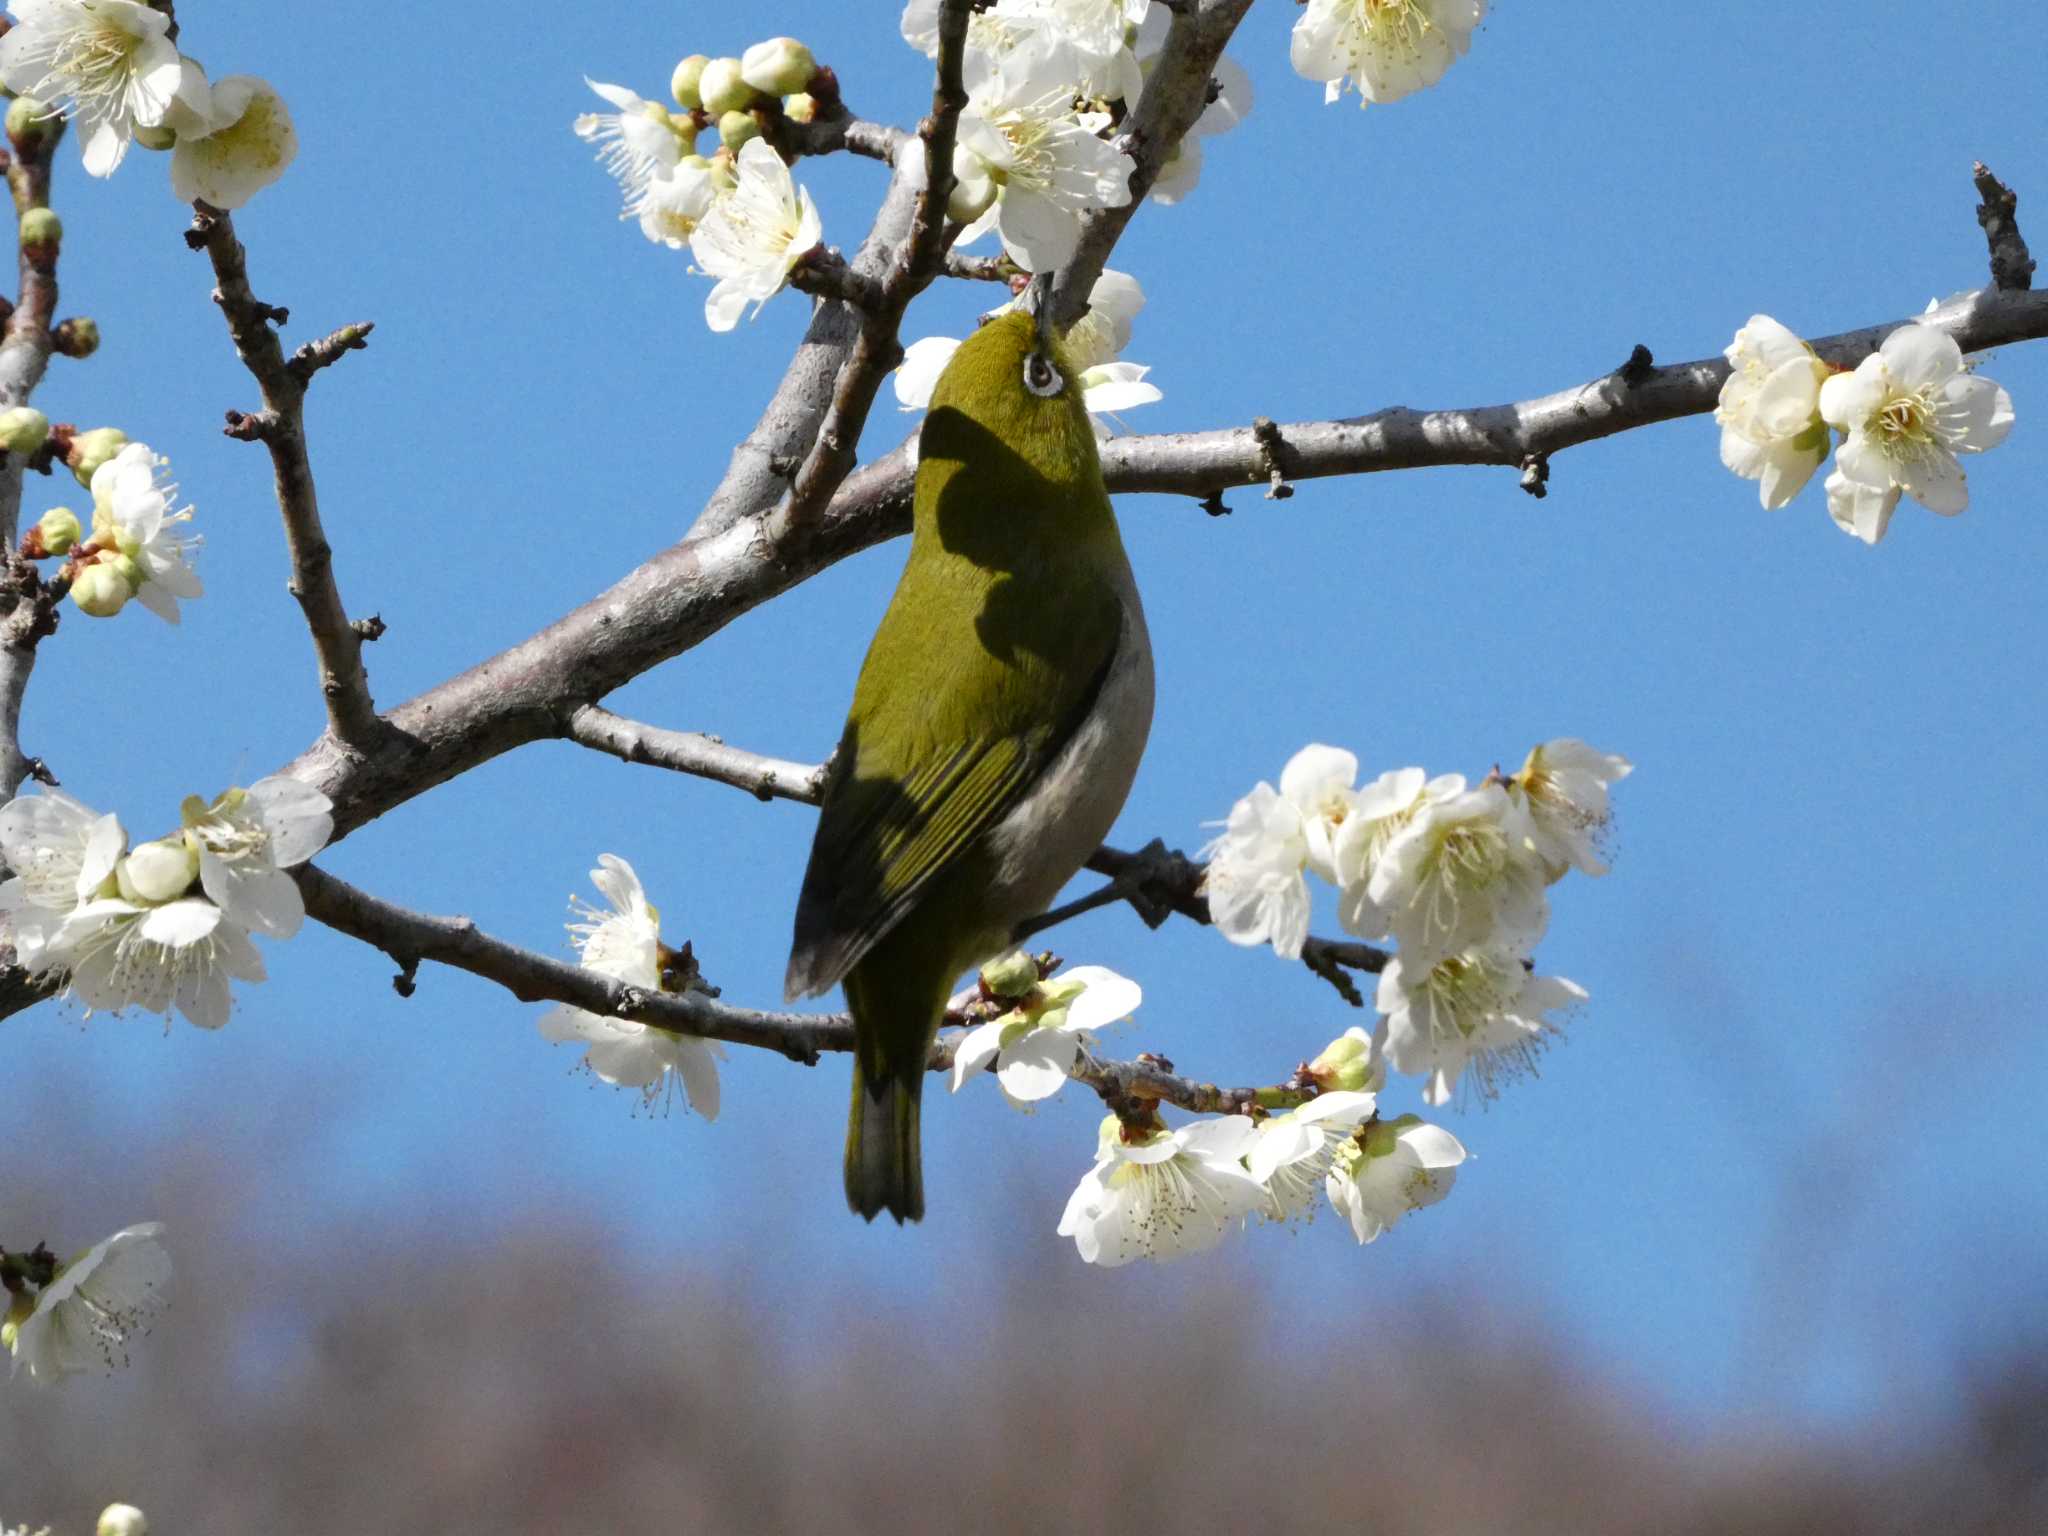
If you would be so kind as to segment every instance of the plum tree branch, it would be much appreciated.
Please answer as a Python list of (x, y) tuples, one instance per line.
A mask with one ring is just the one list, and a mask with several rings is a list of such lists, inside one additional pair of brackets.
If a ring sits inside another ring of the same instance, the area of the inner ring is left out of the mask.
[[(855, 1047), (851, 1019), (842, 1013), (816, 1015), (742, 1008), (697, 991), (670, 993), (639, 988), (489, 936), (467, 918), (429, 915), (396, 906), (308, 864), (295, 871), (310, 916), (383, 952), (398, 965), (401, 989), (409, 994), (418, 965), (429, 960), (496, 982), (521, 1002), (563, 1002), (599, 1015), (723, 1042), (773, 1051), (805, 1065), (816, 1065), (825, 1054), (849, 1052)], [(1257, 1103), (1273, 1108), (1304, 1101), (1311, 1091), (1289, 1085), (1228, 1089), (1180, 1076), (1157, 1058), (1121, 1061), (1083, 1054), (1068, 1074), (1105, 1096), (1165, 1102), (1196, 1112), (1230, 1112)], [(927, 1063), (931, 1072), (951, 1072), (956, 1037), (936, 1041)]]
[(245, 255), (228, 212), (197, 202), (186, 243), (207, 253), (218, 284), (213, 296), (222, 309), (236, 352), (260, 390), (265, 409), (254, 414), (228, 412), (227, 435), (263, 441), (272, 459), (276, 498), (285, 528), (292, 572), (288, 588), (300, 606), (315, 649), (331, 736), (354, 753), (369, 751), (383, 736), (361, 658), (362, 636), (349, 621), (332, 570), (332, 551), (322, 525), (304, 432), (304, 401), (312, 375), (347, 352), (362, 347), (370, 326), (352, 325), (302, 349), (287, 361), (274, 327), (286, 321), (288, 312), (255, 298), (248, 278)]

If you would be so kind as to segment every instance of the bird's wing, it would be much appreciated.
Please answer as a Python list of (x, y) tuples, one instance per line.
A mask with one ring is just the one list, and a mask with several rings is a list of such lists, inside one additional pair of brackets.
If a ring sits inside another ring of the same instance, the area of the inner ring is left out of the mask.
[[(870, 655), (825, 793), (799, 904), (786, 988), (789, 997), (815, 995), (832, 987), (905, 915), (925, 886), (1020, 801), (1084, 722), (1116, 658), (1122, 626), (1122, 604), (1107, 590), (1046, 644), (1057, 654), (1012, 652), (1002, 666), (967, 668), (985, 681), (967, 698), (954, 686), (942, 701), (870, 685), (870, 678), (891, 676), (887, 653), (899, 645), (945, 643), (923, 626), (884, 626)], [(1019, 669), (1038, 669), (1040, 687), (1017, 687)], [(955, 645), (978, 641), (955, 635)]]

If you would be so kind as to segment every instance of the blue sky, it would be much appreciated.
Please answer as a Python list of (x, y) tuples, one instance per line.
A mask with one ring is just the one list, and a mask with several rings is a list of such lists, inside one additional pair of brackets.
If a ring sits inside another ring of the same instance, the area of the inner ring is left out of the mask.
[[(1945, 521), (1908, 504), (1875, 551), (1837, 532), (1815, 487), (1776, 514), (1719, 467), (1711, 423), (1683, 421), (1561, 454), (1541, 503), (1501, 470), (1443, 470), (1309, 484), (1284, 503), (1241, 491), (1216, 521), (1182, 498), (1126, 497), (1119, 508), (1159, 652), (1159, 713), (1118, 840), (1197, 846), (1235, 798), (1311, 739), (1351, 747), (1366, 765), (1478, 773), (1558, 734), (1629, 754), (1613, 876), (1561, 885), (1542, 964), (1593, 994), (1541, 1076), (1450, 1122), (1475, 1154), (1451, 1200), (1362, 1252), (1328, 1219), (1296, 1235), (1254, 1230), (1212, 1262), (1100, 1275), (1102, 1307), (1257, 1272), (1286, 1320), (1337, 1312), (1395, 1330), (1431, 1295), (1575, 1341), (1595, 1364), (1700, 1423), (1789, 1418), (1843, 1425), (1940, 1404), (1957, 1357), (2007, 1337), (2048, 1275), (2036, 970), (2045, 876), (2039, 661), (2048, 348), (1987, 360), (2019, 413), (2008, 444), (1971, 464), (1971, 510)], [(1899, 317), (1988, 279), (1968, 171), (1978, 157), (2048, 208), (2048, 150), (2034, 62), (1991, 42), (2030, 34), (2033, 8), (1816, 6), (1789, 27), (1778, 5), (1499, 7), (1441, 87), (1389, 108), (1330, 107), (1286, 65), (1288, 7), (1267, 0), (1233, 44), (1259, 99), (1183, 206), (1143, 211), (1115, 258), (1149, 294), (1130, 349), (1167, 396), (1128, 419), (1141, 432), (1515, 399), (1596, 377), (1644, 342), (1665, 362), (1713, 354), (1758, 309), (1814, 335)], [(386, 707), (522, 637), (682, 534), (769, 391), (806, 317), (794, 294), (726, 337), (703, 327), (704, 281), (616, 218), (616, 192), (569, 130), (588, 75), (659, 95), (680, 54), (736, 52), (771, 28), (804, 37), (864, 114), (910, 123), (929, 99), (924, 62), (895, 37), (893, 9), (814, 2), (711, 17), (695, 7), (602, 5), (531, 19), (467, 2), (418, 8), (395, 35), (344, 12), (226, 3), (190, 9), (184, 43), (215, 73), (263, 73), (298, 116), (300, 162), (237, 219), (259, 295), (292, 308), (289, 342), (372, 318), (373, 345), (318, 380), (308, 422), (345, 598), (391, 626), (367, 659)], [(847, 1072), (736, 1052), (719, 1121), (639, 1115), (536, 1036), (536, 1009), (441, 970), (401, 1002), (381, 955), (309, 929), (218, 1035), (46, 1009), (14, 1020), (0, 1118), (67, 1105), (110, 1140), (198, 1137), (221, 1115), (299, 1121), (228, 1246), (386, 1213), (432, 1216), (456, 1243), (576, 1212), (654, 1272), (683, 1261), (759, 1266), (763, 1305), (950, 1307), (969, 1278), (1051, 1234), (1100, 1112), (1078, 1089), (1024, 1118), (985, 1085), (927, 1100), (928, 1221), (919, 1230), (865, 1229), (842, 1209), (837, 1165)], [(88, 364), (57, 362), (39, 401), (54, 419), (117, 423), (169, 455), (204, 528), (207, 595), (174, 633), (139, 611), (65, 627), (44, 649), (23, 732), (74, 792), (150, 836), (184, 794), (260, 777), (318, 733), (320, 707), (260, 449), (219, 437), (220, 411), (253, 405), (155, 157), (90, 186), (63, 151), (64, 312), (94, 315), (106, 344)], [(624, 853), (730, 1000), (775, 1001), (813, 813), (550, 744), (505, 757), (359, 831), (322, 863), (382, 895), (559, 953), (564, 904), (600, 850)], [(904, 553), (899, 542), (850, 560), (610, 699), (617, 710), (790, 758), (824, 755)], [(1358, 1018), (1307, 973), (1179, 922), (1154, 934), (1119, 909), (1062, 930), (1062, 952), (1139, 977), (1148, 998), (1122, 1048), (1158, 1050), (1213, 1081), (1272, 1080)], [(803, 164), (833, 243), (856, 244), (885, 172), (870, 162)], [(954, 283), (919, 302), (905, 335), (962, 334), (992, 294)], [(80, 1192), (81, 1229), (147, 1216), (148, 1178)], [(65, 1178), (62, 1152), (10, 1157), (11, 1178)], [(879, 454), (913, 424), (883, 409), (862, 444)], [(30, 484), (28, 515), (66, 498), (55, 481)]]

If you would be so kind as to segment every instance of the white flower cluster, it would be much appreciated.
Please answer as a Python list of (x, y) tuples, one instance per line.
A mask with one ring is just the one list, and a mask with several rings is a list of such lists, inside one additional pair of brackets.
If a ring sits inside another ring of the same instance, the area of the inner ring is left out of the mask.
[[(957, 183), (948, 211), (968, 226), (960, 238), (965, 244), (993, 228), (1012, 259), (1029, 272), (1057, 269), (1071, 257), (1087, 210), (1127, 204), (1132, 161), (1109, 137), (1116, 105), (1133, 110), (1167, 36), (1168, 10), (1147, 0), (1000, 0), (970, 18), (963, 77), (970, 98), (962, 115), (953, 167)], [(1163, 204), (1177, 201), (1196, 185), (1201, 165), (1200, 139), (1233, 128), (1251, 110), (1251, 80), (1226, 57), (1217, 62), (1214, 98), (1156, 178), (1151, 195)], [(910, 0), (900, 24), (905, 40), (934, 58), (938, 50), (938, 0)]]
[[(967, 1031), (955, 1044), (951, 1088), (957, 1093), (969, 1076), (991, 1067), (1007, 1100), (1021, 1108), (1058, 1093), (1095, 1032), (1128, 1018), (1143, 1000), (1139, 984), (1101, 966), (1078, 966), (1057, 977), (1039, 979), (1036, 963), (1017, 954), (982, 969), (983, 990), (1011, 1004), (1004, 1011)], [(1001, 977), (1021, 973), (1016, 981), (1006, 983)]]
[(293, 778), (275, 775), (208, 801), (187, 797), (180, 831), (132, 849), (116, 815), (98, 813), (56, 789), (17, 797), (0, 808), (0, 852), (13, 875), (0, 886), (0, 904), (22, 967), (34, 976), (61, 976), (88, 1009), (115, 1012), (133, 1005), (168, 1017), (173, 1007), (196, 1026), (215, 1029), (226, 1023), (231, 1005), (229, 980), (261, 981), (266, 972), (249, 934), (289, 939), (304, 922), (303, 899), (288, 870), (317, 854), (332, 832), (332, 805), (325, 795)]
[(1114, 1267), (1142, 1258), (1164, 1261), (1213, 1247), (1253, 1216), (1282, 1221), (1309, 1213), (1318, 1185), (1361, 1245), (1375, 1240), (1403, 1216), (1445, 1198), (1467, 1153), (1455, 1136), (1412, 1115), (1389, 1121), (1378, 1119), (1375, 1093), (1339, 1090), (1320, 1094), (1298, 1109), (1258, 1119), (1242, 1114), (1199, 1119), (1175, 1130), (1133, 1131), (1111, 1114), (1100, 1127), (1097, 1160), (1071, 1196), (1058, 1226), (1086, 1262)]
[(235, 75), (210, 84), (203, 68), (169, 40), (169, 16), (135, 0), (12, 0), (13, 27), (0, 40), (0, 81), (9, 91), (78, 122), (86, 171), (95, 176), (111, 176), (133, 143), (172, 152), (171, 183), (178, 198), (232, 211), (281, 176), (297, 153), (296, 133), (284, 101), (268, 83), (254, 76)]
[[(109, 1370), (127, 1364), (127, 1345), (166, 1303), (172, 1270), (161, 1223), (151, 1222), (125, 1228), (51, 1270), (47, 1249), (32, 1255), (0, 1255), (0, 1272), (4, 1272), (10, 1295), (5, 1321), (0, 1324), (0, 1342), (12, 1353), (15, 1372), (26, 1368), (31, 1378), (44, 1383), (101, 1366)], [(26, 1273), (40, 1255), (47, 1278)]]
[(1903, 494), (1942, 515), (1958, 515), (1968, 504), (1967, 480), (1957, 456), (1985, 451), (2003, 441), (2014, 421), (2012, 403), (2005, 389), (1968, 371), (1956, 341), (1938, 327), (1915, 322), (1895, 330), (1851, 372), (1835, 373), (1803, 340), (1768, 315), (1757, 314), (1737, 332), (1725, 352), (1732, 369), (1717, 402), (1722, 461), (1734, 474), (1760, 482), (1760, 501), (1766, 509), (1786, 505), (1828, 456), (1832, 430), (1843, 435), (1825, 486), (1829, 513), (1842, 530), (1872, 545), (1881, 539)]
[[(1089, 311), (1064, 335), (1063, 344), (1069, 361), (1078, 372), (1083, 401), (1101, 438), (1110, 435), (1103, 417), (1164, 398), (1157, 386), (1145, 381), (1147, 366), (1120, 360), (1120, 352), (1129, 342), (1133, 319), (1146, 301), (1135, 277), (1106, 269), (1091, 288)], [(961, 343), (957, 338), (933, 336), (912, 342), (896, 372), (894, 387), (901, 410), (926, 410), (941, 373)], [(990, 315), (1009, 313), (1022, 305), (1021, 292)]]
[[(181, 621), (178, 600), (201, 597), (204, 588), (187, 559), (204, 541), (187, 530), (193, 515), (191, 507), (176, 508), (177, 486), (167, 478), (168, 461), (142, 443), (129, 442), (118, 429), (101, 428), (72, 436), (66, 461), (93, 496), (90, 534), (70, 508), (56, 507), (43, 515), (24, 544), (24, 553), (35, 558), (64, 558), (61, 574), (75, 607), (91, 617), (112, 617), (133, 600), (172, 625)], [(42, 443), (48, 424), (29, 408), (17, 408), (9, 417), (34, 416), (35, 430), (11, 441)]]
[(1486, 16), (1487, 0), (1306, 0), (1306, 8), (1293, 29), (1290, 52), (1294, 69), (1307, 79), (1326, 82), (1325, 104), (1337, 101), (1347, 86), (1358, 90), (1361, 106), (1391, 102), (1438, 83), (1451, 64), (1469, 49), (1471, 34)]
[[(540, 1034), (549, 1041), (587, 1044), (584, 1065), (603, 1082), (637, 1089), (648, 1106), (664, 1099), (680, 1079), (689, 1105), (708, 1121), (718, 1115), (720, 1088), (717, 1065), (724, 1052), (718, 1043), (560, 1004), (539, 1019)], [(589, 876), (610, 907), (603, 911), (572, 897), (571, 905), (578, 918), (567, 925), (583, 968), (651, 993), (664, 991), (671, 954), (660, 941), (660, 917), (629, 862), (606, 852)]]
[[(617, 111), (583, 114), (573, 123), (576, 134), (599, 147), (599, 159), (619, 182), (626, 201), (622, 217), (636, 218), (648, 240), (675, 249), (689, 248), (698, 270), (718, 280), (706, 303), (706, 322), (715, 332), (733, 329), (750, 299), (758, 309), (783, 288), (797, 263), (820, 244), (823, 229), (809, 192), (794, 184), (787, 163), (761, 135), (754, 108), (787, 110), (788, 102), (776, 104), (774, 89), (814, 70), (807, 52), (792, 40), (778, 39), (749, 50), (744, 60), (685, 59), (673, 78), (677, 112), (615, 84), (586, 82)], [(716, 116), (723, 145), (710, 159), (696, 153), (697, 135)]]
[(1574, 867), (1593, 876), (1607, 872), (1598, 851), (1610, 821), (1608, 786), (1630, 773), (1628, 760), (1561, 738), (1536, 747), (1513, 777), (1490, 776), (1475, 786), (1456, 773), (1431, 778), (1419, 767), (1391, 771), (1356, 789), (1357, 758), (1333, 746), (1309, 745), (1288, 761), (1277, 789), (1263, 781), (1233, 807), (1222, 835), (1209, 846), (1206, 891), (1218, 931), (1243, 946), (1270, 943), (1281, 957), (1299, 958), (1308, 932), (1310, 872), (1339, 888), (1339, 917), (1347, 931), (1367, 940), (1394, 939), (1400, 950), (1380, 976), (1376, 1004), (1386, 1019), (1386, 1060), (1396, 1071), (1424, 1077), (1426, 1103), (1449, 1101), (1467, 1066), (1489, 1096), (1502, 1069), (1524, 1065), (1556, 1027), (1549, 1014), (1585, 1000), (1586, 992), (1567, 980), (1534, 975), (1528, 959), (1549, 923), (1548, 887)]

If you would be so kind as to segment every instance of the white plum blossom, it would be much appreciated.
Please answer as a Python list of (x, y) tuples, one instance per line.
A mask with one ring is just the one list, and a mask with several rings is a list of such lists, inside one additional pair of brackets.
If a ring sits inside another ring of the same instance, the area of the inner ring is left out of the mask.
[(1109, 114), (1075, 108), (1075, 54), (1060, 40), (1035, 37), (996, 58), (971, 52), (966, 62), (967, 105), (959, 120), (955, 172), (960, 181), (952, 206), (966, 216), (963, 199), (990, 199), (959, 238), (969, 242), (993, 226), (1010, 257), (1029, 272), (1051, 271), (1068, 263), (1078, 246), (1082, 215), (1090, 208), (1124, 206), (1130, 201), (1129, 176), (1134, 164), (1127, 154), (1098, 135), (1110, 122)]
[(1132, 1143), (1115, 1115), (1106, 1118), (1100, 1129), (1098, 1159), (1069, 1199), (1057, 1231), (1072, 1238), (1083, 1261), (1113, 1268), (1143, 1257), (1162, 1261), (1211, 1248), (1262, 1204), (1263, 1190), (1242, 1164), (1259, 1135), (1249, 1116), (1235, 1115), (1194, 1121), (1172, 1132), (1161, 1130)]
[(1329, 1171), (1336, 1148), (1376, 1112), (1376, 1095), (1370, 1092), (1326, 1091), (1306, 1104), (1258, 1122), (1258, 1138), (1245, 1157), (1247, 1172), (1263, 1189), (1262, 1213), (1269, 1219), (1282, 1221), (1311, 1214), (1315, 1197)]
[(209, 113), (204, 72), (188, 68), (168, 36), (169, 17), (135, 0), (12, 0), (13, 26), (0, 41), (0, 80), (12, 94), (55, 103), (78, 122), (85, 168), (92, 176), (109, 177), (119, 165), (138, 130), (165, 125), (179, 105), (203, 118)]
[(1407, 1114), (1395, 1120), (1378, 1122), (1337, 1145), (1324, 1185), (1332, 1207), (1348, 1220), (1360, 1245), (1375, 1241), (1402, 1216), (1444, 1199), (1455, 1182), (1457, 1168), (1468, 1153), (1452, 1133)]
[(292, 938), (304, 920), (304, 904), (297, 882), (284, 871), (304, 863), (325, 846), (333, 828), (332, 803), (325, 794), (290, 776), (272, 775), (244, 789), (231, 788), (210, 804), (189, 796), (181, 810), (186, 833), (197, 852), (201, 884), (207, 896), (241, 927), (279, 939)]
[[(716, 1042), (647, 1026), (635, 1021), (603, 1016), (560, 1003), (537, 1021), (541, 1035), (549, 1041), (586, 1043), (585, 1065), (602, 1081), (639, 1090), (645, 1103), (654, 1103), (674, 1079), (680, 1079), (690, 1106), (708, 1121), (717, 1118), (721, 1089), (716, 1064), (724, 1052)], [(647, 992), (663, 991), (664, 948), (660, 940), (659, 915), (629, 862), (606, 852), (589, 878), (609, 904), (609, 912), (574, 899), (571, 906), (581, 919), (567, 924), (582, 967)]]
[(586, 85), (618, 110), (610, 113), (584, 113), (574, 119), (574, 132), (587, 142), (597, 146), (599, 163), (619, 182), (624, 200), (623, 217), (638, 217), (652, 181), (674, 170), (692, 147), (689, 136), (678, 129), (664, 104), (644, 99), (623, 86), (594, 81), (585, 76)]
[(171, 156), (172, 190), (184, 202), (200, 201), (222, 210), (239, 209), (258, 192), (280, 179), (297, 155), (297, 132), (282, 96), (258, 76), (236, 75), (223, 78), (212, 87), (205, 133), (180, 133)]
[(1830, 371), (1806, 343), (1772, 317), (1756, 313), (1724, 349), (1732, 371), (1721, 389), (1715, 415), (1721, 429), (1720, 455), (1725, 466), (1739, 476), (1760, 481), (1759, 498), (1765, 509), (1783, 507), (1802, 489), (1829, 452), (1830, 439), (1819, 410), (1820, 390)]
[(199, 536), (185, 531), (193, 515), (190, 505), (172, 512), (178, 486), (164, 478), (169, 462), (142, 443), (132, 441), (92, 473), (91, 490), (94, 500), (93, 541), (133, 563), (122, 568), (142, 578), (133, 596), (154, 614), (175, 625), (180, 620), (178, 600), (202, 597), (204, 588), (186, 558), (204, 542)]
[(797, 262), (820, 243), (823, 227), (808, 190), (795, 186), (786, 163), (763, 138), (748, 139), (736, 156), (737, 180), (732, 189), (717, 199), (690, 235), (690, 249), (701, 271), (719, 280), (705, 302), (707, 325), (718, 333), (733, 329), (750, 299), (756, 311), (783, 288)]
[(128, 1227), (99, 1242), (63, 1266), (38, 1293), (26, 1317), (10, 1317), (5, 1329), (17, 1372), (25, 1366), (31, 1378), (45, 1382), (100, 1367), (110, 1370), (127, 1364), (127, 1345), (167, 1303), (173, 1267), (163, 1242), (164, 1224), (152, 1222)]
[(0, 912), (7, 913), (21, 964), (33, 973), (44, 971), (43, 950), (69, 913), (95, 896), (110, 877), (126, 847), (127, 837), (117, 816), (96, 812), (60, 790), (47, 788), (37, 794), (17, 796), (0, 809), (0, 854), (14, 874), (0, 885)]
[(1018, 1105), (1050, 1097), (1064, 1085), (1090, 1034), (1129, 1017), (1143, 1000), (1139, 984), (1101, 966), (1081, 966), (1039, 983), (1030, 994), (1005, 1013), (971, 1029), (956, 1043), (951, 1087), (956, 1093), (968, 1076), (994, 1063), (997, 1080), (1007, 1098)]
[(1956, 455), (1986, 451), (2005, 439), (2014, 419), (2012, 403), (2004, 388), (1966, 371), (1957, 342), (1937, 327), (1916, 323), (1897, 328), (1852, 373), (1833, 375), (1822, 386), (1818, 405), (1825, 421), (1848, 435), (1836, 454), (1836, 468), (1826, 482), (1830, 514), (1844, 530), (1872, 545), (1881, 539), (1903, 492), (1942, 516), (1961, 513), (1968, 503), (1967, 482)]
[(44, 963), (69, 970), (71, 990), (92, 1011), (102, 1010), (118, 1015), (132, 1005), (168, 1018), (173, 1008), (198, 1027), (217, 1030), (227, 1022), (232, 1006), (230, 978), (256, 983), (267, 977), (262, 960), (245, 930), (208, 899), (189, 895), (160, 905), (140, 904), (116, 897), (94, 899), (69, 914), (46, 945)]
[(1366, 902), (1380, 913), (1412, 966), (1428, 966), (1468, 945), (1483, 943), (1533, 944), (1547, 926), (1546, 870), (1531, 845), (1526, 811), (1509, 798), (1502, 783), (1490, 782), (1425, 803), (1386, 844), (1367, 881)]
[(639, 199), (637, 214), (643, 235), (652, 242), (674, 249), (686, 249), (697, 227), (718, 197), (719, 184), (708, 160), (693, 155), (648, 181)]
[(1558, 1029), (1548, 1014), (1583, 1003), (1588, 994), (1569, 979), (1535, 976), (1517, 947), (1489, 945), (1446, 956), (1425, 967), (1404, 955), (1394, 957), (1380, 976), (1375, 1003), (1386, 1019), (1385, 1059), (1396, 1072), (1426, 1077), (1423, 1100), (1433, 1106), (1449, 1102), (1467, 1065), (1471, 1067), (1483, 1097), (1495, 1097), (1498, 1078), (1533, 1070), (1533, 1056)]
[(1336, 101), (1348, 83), (1359, 91), (1362, 105), (1391, 102), (1437, 83), (1452, 63), (1469, 49), (1471, 33), (1486, 16), (1486, 0), (1309, 0), (1292, 32), (1290, 52), (1293, 68), (1305, 78), (1326, 82), (1325, 104)]
[[(1100, 417), (1164, 398), (1158, 387), (1145, 381), (1148, 367), (1118, 360), (1130, 337), (1133, 319), (1144, 303), (1142, 288), (1130, 275), (1106, 269), (1091, 288), (1089, 310), (1067, 331), (1061, 342), (1068, 361), (1077, 371), (1084, 406), (1095, 419), (1097, 436), (1108, 436)], [(961, 342), (951, 337), (925, 337), (909, 345), (895, 375), (894, 389), (902, 411), (926, 410), (939, 378)], [(991, 312), (992, 317), (1023, 307), (1021, 294)]]
[(1463, 775), (1449, 774), (1431, 778), (1419, 766), (1387, 771), (1357, 792), (1353, 804), (1338, 834), (1334, 851), (1335, 881), (1340, 889), (1339, 918), (1346, 930), (1365, 938), (1382, 938), (1391, 931), (1391, 913), (1371, 897), (1373, 877), (1386, 848), (1425, 808), (1465, 792), (1467, 784)]
[[(1151, 0), (998, 0), (986, 10), (969, 15), (967, 35), (968, 50), (995, 60), (1038, 39), (1056, 40), (1069, 50), (1073, 71), (1069, 84), (1078, 95), (1093, 100), (1136, 100), (1143, 79), (1130, 45), (1131, 30), (1145, 20)], [(940, 0), (908, 0), (899, 25), (904, 39), (931, 59), (938, 57)]]
[(1296, 753), (1283, 769), (1279, 791), (1263, 780), (1233, 806), (1222, 834), (1204, 852), (1209, 864), (1205, 882), (1211, 914), (1219, 932), (1235, 944), (1254, 945), (1270, 941), (1282, 958), (1299, 958), (1307, 933), (1310, 900), (1304, 872), (1311, 870), (1326, 879), (1336, 879), (1336, 844), (1357, 800), (1355, 755), (1338, 748), (1313, 743)]
[(1532, 748), (1520, 770), (1507, 783), (1508, 794), (1526, 814), (1529, 841), (1553, 882), (1574, 867), (1591, 876), (1605, 875), (1610, 867), (1600, 855), (1600, 846), (1611, 820), (1608, 786), (1630, 775), (1633, 766), (1625, 756), (1600, 752), (1575, 738), (1558, 738)]

